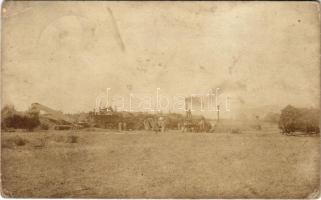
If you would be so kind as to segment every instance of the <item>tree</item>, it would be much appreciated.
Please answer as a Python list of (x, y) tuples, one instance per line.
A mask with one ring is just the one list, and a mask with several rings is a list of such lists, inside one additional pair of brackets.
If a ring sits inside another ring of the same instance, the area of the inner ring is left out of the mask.
[(280, 119), (280, 115), (279, 113), (269, 112), (269, 113), (265, 115), (264, 120), (264, 121), (272, 123), (278, 123)]
[(309, 108), (296, 108), (290, 105), (289, 105), (282, 109), (280, 118), (279, 123), (279, 127), (282, 131), (283, 133), (290, 134), (296, 131), (299, 131), (309, 133), (313, 132), (315, 133), (319, 133), (319, 110), (317, 109)]
[(16, 114), (11, 115), (13, 116), (8, 116), (3, 119), (2, 124), (5, 128), (6, 128), (25, 129), (31, 131), (39, 125), (40, 125), (39, 117), (37, 116), (22, 115)]

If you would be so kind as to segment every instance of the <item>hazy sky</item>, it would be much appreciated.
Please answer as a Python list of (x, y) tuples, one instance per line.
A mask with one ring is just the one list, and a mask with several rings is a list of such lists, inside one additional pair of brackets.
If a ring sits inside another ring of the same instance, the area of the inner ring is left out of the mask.
[(2, 13), (3, 18), (2, 23), (2, 72), (3, 104), (14, 104), (18, 110), (25, 110), (35, 101), (66, 112), (88, 111), (94, 109), (96, 96), (110, 87), (112, 93), (125, 95), (129, 93), (150, 93), (161, 87), (162, 92), (170, 95), (200, 93), (222, 85), (232, 86), (231, 91), (241, 95), (245, 103), (251, 106), (268, 105), (282, 105), (290, 104), (304, 106), (318, 106), (320, 89), (319, 72), (320, 60), (319, 17), (318, 4), (314, 2), (88, 2), (82, 1), (60, 2), (48, 2), (9, 1), (4, 3)]

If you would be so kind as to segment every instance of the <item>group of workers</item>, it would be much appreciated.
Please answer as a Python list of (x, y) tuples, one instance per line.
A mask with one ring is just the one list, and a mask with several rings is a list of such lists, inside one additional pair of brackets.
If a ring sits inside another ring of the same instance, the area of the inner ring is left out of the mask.
[[(183, 123), (178, 123), (177, 126), (177, 130), (179, 130), (183, 132), (202, 132), (206, 131), (207, 127), (207, 125), (205, 121), (205, 119), (201, 119), (197, 122), (196, 122), (191, 119), (191, 115), (189, 114), (186, 119)], [(158, 132), (165, 132), (167, 128), (166, 125), (167, 123), (165, 118), (161, 116), (162, 117), (151, 117), (144, 120), (144, 126), (145, 130), (151, 130), (157, 133)], [(118, 125), (118, 130), (120, 131), (127, 130), (127, 126), (126, 122), (119, 122)]]

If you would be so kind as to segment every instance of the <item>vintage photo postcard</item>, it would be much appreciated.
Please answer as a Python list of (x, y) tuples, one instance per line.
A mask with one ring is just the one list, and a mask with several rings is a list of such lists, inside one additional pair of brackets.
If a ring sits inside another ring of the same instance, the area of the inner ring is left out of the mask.
[(320, 4), (315, 1), (106, 1), (4, 1), (1, 11), (1, 197), (16, 198), (244, 198), (318, 198), (320, 193)]

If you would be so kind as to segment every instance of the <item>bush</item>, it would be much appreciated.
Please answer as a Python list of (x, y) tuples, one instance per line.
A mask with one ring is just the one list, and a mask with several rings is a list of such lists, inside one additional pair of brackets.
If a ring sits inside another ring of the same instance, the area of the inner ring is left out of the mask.
[(68, 141), (66, 142), (71, 143), (77, 143), (78, 141), (78, 136), (75, 136), (73, 135), (68, 137)]
[(27, 140), (17, 136), (16, 137), (5, 139), (3, 139), (2, 143), (2, 147), (5, 148), (15, 148), (17, 146), (23, 146), (27, 144), (28, 142)]
[(41, 124), (40, 127), (42, 130), (49, 130), (49, 125), (45, 124)]
[(14, 140), (16, 145), (19, 146), (24, 146), (26, 143), (27, 142), (23, 139), (19, 137)]
[(284, 133), (288, 134), (297, 131), (309, 133), (319, 133), (319, 110), (310, 108), (311, 109), (303, 108), (296, 108), (290, 105), (287, 105), (281, 112), (281, 114), (279, 122), (279, 127), (282, 131)]

